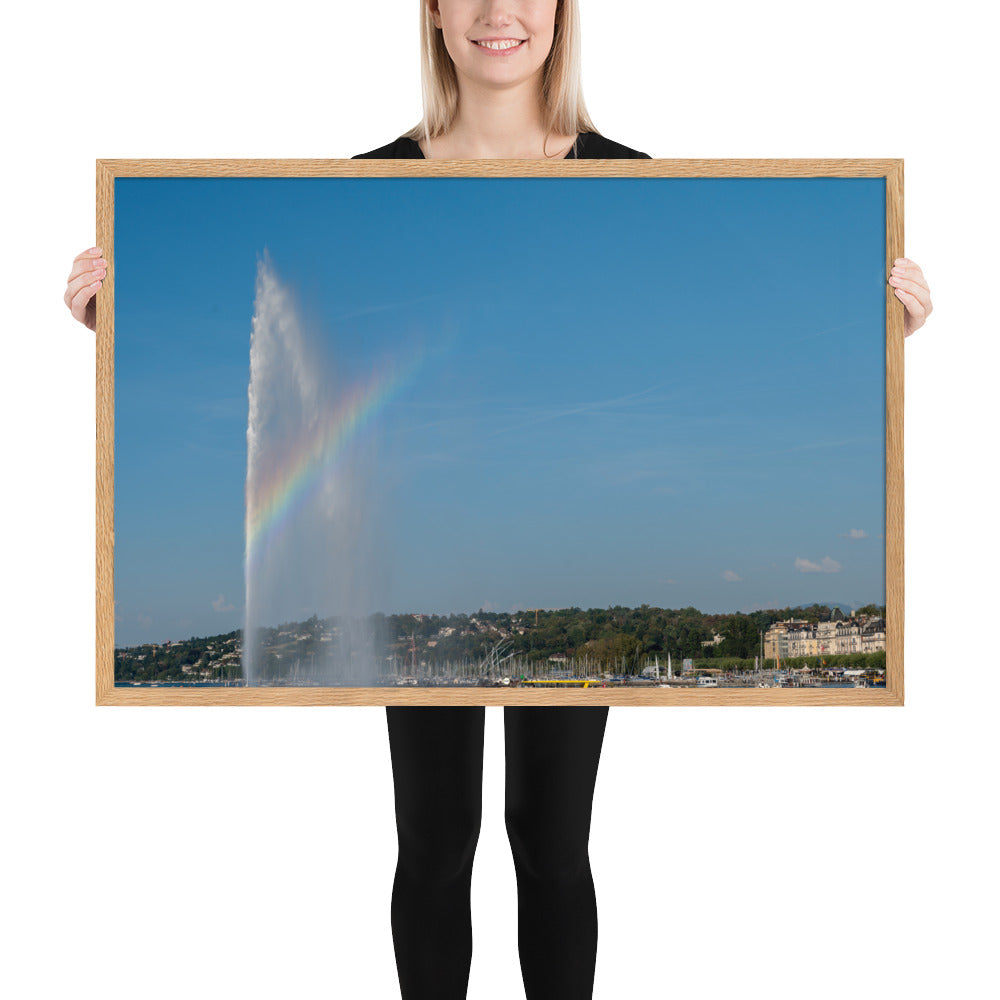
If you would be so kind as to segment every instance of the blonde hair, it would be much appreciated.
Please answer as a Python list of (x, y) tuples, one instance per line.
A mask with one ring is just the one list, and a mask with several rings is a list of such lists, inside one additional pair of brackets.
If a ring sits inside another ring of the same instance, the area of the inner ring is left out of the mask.
[[(568, 135), (580, 132), (598, 133), (589, 116), (582, 93), (581, 72), (581, 37), (578, 0), (559, 0), (551, 50), (544, 64), (542, 90), (546, 134)], [(458, 110), (459, 93), (457, 76), (454, 63), (445, 45), (443, 33), (435, 24), (426, 0), (419, 0), (421, 8), (420, 34), (421, 52), (421, 78), (423, 119), (403, 136), (417, 141), (433, 139), (446, 133), (454, 123)]]

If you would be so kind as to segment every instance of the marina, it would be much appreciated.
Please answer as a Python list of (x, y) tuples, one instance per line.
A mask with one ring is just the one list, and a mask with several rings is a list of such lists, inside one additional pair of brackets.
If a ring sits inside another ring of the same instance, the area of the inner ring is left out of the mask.
[[(548, 618), (563, 615), (563, 630), (552, 630), (539, 612), (486, 619), (475, 616), (428, 620), (425, 615), (397, 616), (384, 639), (376, 642), (371, 623), (316, 619), (262, 630), (257, 634), (260, 670), (250, 678), (243, 669), (243, 634), (237, 631), (222, 635), (117, 650), (116, 687), (425, 688), (583, 689), (608, 688), (695, 690), (801, 688), (886, 688), (885, 647), (865, 650), (869, 637), (883, 646), (884, 622), (878, 617), (844, 619), (817, 627), (787, 616), (770, 630), (759, 628), (755, 649), (744, 642), (741, 655), (720, 655), (723, 633), (686, 645), (682, 653), (643, 651), (628, 629), (655, 636), (635, 617), (645, 610), (615, 609), (616, 620), (604, 623), (605, 636), (589, 642), (580, 621), (604, 613), (573, 610), (548, 614)], [(563, 636), (576, 635), (575, 651)], [(626, 655), (614, 655), (617, 649), (631, 649)]]

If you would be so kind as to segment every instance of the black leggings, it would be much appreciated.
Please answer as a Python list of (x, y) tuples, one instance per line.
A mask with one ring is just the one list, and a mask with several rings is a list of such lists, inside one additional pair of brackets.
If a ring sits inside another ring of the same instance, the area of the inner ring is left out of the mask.
[[(526, 1000), (588, 1000), (592, 997), (597, 945), (597, 908), (588, 850), (593, 795), (608, 711), (607, 706), (504, 707), (506, 774), (505, 822), (514, 857), (518, 894), (518, 947)], [(481, 820), (485, 706), (386, 707), (394, 783), (399, 852), (392, 897), (391, 922), (402, 1000), (465, 1000), (472, 956), (471, 877)]]

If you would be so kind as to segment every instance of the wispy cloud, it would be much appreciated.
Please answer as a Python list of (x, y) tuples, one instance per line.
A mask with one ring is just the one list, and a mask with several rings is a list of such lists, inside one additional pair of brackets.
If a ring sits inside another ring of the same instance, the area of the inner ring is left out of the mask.
[(405, 309), (421, 303), (442, 298), (444, 293), (433, 293), (406, 300), (387, 303), (375, 304), (354, 309), (335, 317), (334, 322), (342, 322), (346, 320), (368, 315), (389, 311)]
[(804, 340), (826, 335), (856, 326), (864, 322), (870, 322), (866, 319), (859, 319), (839, 324), (816, 331), (797, 338), (793, 338), (793, 342)]
[(841, 536), (842, 537), (854, 540), (855, 539), (863, 539), (868, 537), (867, 532), (862, 529), (856, 528), (852, 528), (846, 533), (842, 533)]
[(663, 387), (664, 383), (659, 383), (635, 393), (601, 400), (594, 400), (538, 412), (520, 422), (493, 430), (488, 436), (492, 436), (518, 430), (544, 422), (581, 414), (607, 410), (625, 403), (631, 403)]
[(461, 457), (458, 452), (454, 452), (435, 451), (433, 452), (425, 452), (412, 455), (411, 458), (414, 464), (425, 464), (438, 465), (453, 464), (459, 461)]
[(741, 577), (735, 572), (727, 568), (721, 575), (726, 582), (741, 582)]
[(840, 563), (826, 555), (819, 563), (800, 557), (795, 559), (795, 569), (801, 572), (808, 573), (832, 573), (839, 572), (842, 568)]
[(806, 443), (769, 451), (749, 453), (744, 453), (743, 458), (754, 458), (771, 456), (790, 453), (828, 448), (836, 448), (854, 444), (864, 444), (879, 440), (879, 439), (869, 436), (837, 440), (813, 442)]
[(245, 420), (247, 408), (247, 397), (244, 393), (238, 396), (224, 396), (199, 400), (193, 405), (193, 409), (205, 420), (221, 420), (226, 421), (234, 419)]
[(234, 606), (226, 602), (224, 595), (220, 593), (220, 596), (211, 602), (214, 611), (219, 612), (230, 612), (236, 609)]

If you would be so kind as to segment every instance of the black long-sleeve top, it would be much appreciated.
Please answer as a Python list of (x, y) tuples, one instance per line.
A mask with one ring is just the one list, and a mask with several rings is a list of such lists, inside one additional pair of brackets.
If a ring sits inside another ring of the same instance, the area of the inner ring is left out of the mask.
[[(565, 159), (591, 158), (598, 159), (604, 158), (611, 159), (652, 158), (649, 154), (636, 150), (592, 132), (581, 132)], [(419, 144), (412, 139), (401, 136), (390, 143), (371, 151), (353, 156), (352, 158), (394, 159), (398, 158), (425, 159)]]

